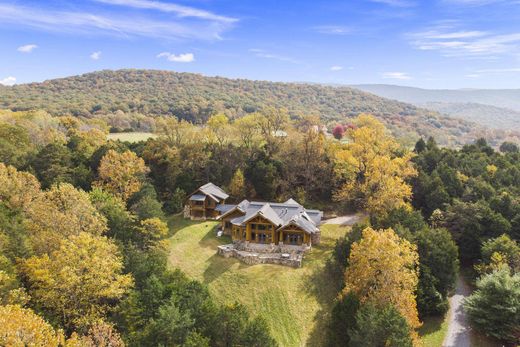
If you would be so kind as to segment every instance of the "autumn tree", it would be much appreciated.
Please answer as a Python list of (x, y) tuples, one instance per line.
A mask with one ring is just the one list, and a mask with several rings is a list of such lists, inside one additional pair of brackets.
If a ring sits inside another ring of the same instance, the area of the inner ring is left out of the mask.
[(0, 306), (0, 346), (41, 346), (56, 347), (61, 345), (62, 338), (60, 332), (56, 333), (51, 325), (42, 318), (29, 309), (23, 308), (17, 305), (9, 305), (5, 306)]
[(337, 139), (339, 140), (343, 138), (345, 132), (345, 128), (343, 125), (339, 124), (335, 126), (332, 132), (333, 136)]
[(258, 114), (250, 114), (236, 119), (233, 123), (233, 127), (236, 133), (236, 135), (240, 140), (241, 145), (247, 149), (251, 150), (254, 145), (258, 140), (259, 136), (259, 128), (257, 118)]
[(121, 198), (126, 201), (133, 194), (139, 190), (143, 183), (144, 177), (148, 170), (142, 158), (138, 157), (134, 152), (130, 151), (119, 153), (113, 150), (109, 150), (105, 156), (101, 160), (98, 172), (99, 178), (95, 183), (95, 185)]
[(223, 114), (218, 114), (210, 117), (207, 122), (207, 125), (210, 130), (211, 137), (210, 141), (214, 138), (219, 145), (219, 146), (223, 146), (224, 142), (229, 138), (229, 120), (227, 116)]
[(242, 199), (245, 195), (245, 179), (243, 173), (241, 169), (237, 169), (229, 185), (229, 190), (232, 197), (236, 199)]
[(62, 239), (74, 235), (84, 232), (94, 235), (102, 235), (107, 229), (106, 218), (98, 212), (91, 202), (88, 193), (77, 189), (69, 184), (61, 184), (54, 186), (49, 190), (41, 194), (38, 199), (32, 202), (26, 213), (27, 218), (25, 223), (31, 237), (31, 242), (37, 254), (48, 253), (58, 248)]
[(349, 265), (345, 272), (345, 284), (344, 293), (353, 292), (360, 300), (362, 304), (369, 301), (379, 305), (393, 305), (406, 320), (411, 329), (415, 329), (420, 326), (415, 295), (418, 282), (418, 257), (416, 246), (404, 239), (399, 238), (392, 229), (381, 230), (377, 231), (369, 227), (364, 230), (360, 241), (352, 244), (349, 260)]
[(335, 155), (336, 173), (342, 185), (335, 193), (335, 200), (340, 201), (350, 201), (372, 214), (384, 214), (388, 211), (407, 205), (412, 195), (411, 187), (405, 182), (409, 178), (415, 176), (416, 172), (411, 163), (412, 153), (402, 152), (398, 143), (390, 136), (382, 123), (372, 116), (368, 115), (360, 115), (356, 120), (356, 127), (348, 131), (349, 142), (341, 147)]
[(83, 330), (92, 323), (103, 318), (111, 308), (127, 291), (132, 285), (132, 275), (122, 275), (123, 264), (116, 245), (104, 237), (81, 232), (61, 242), (60, 248), (49, 255), (45, 254), (39, 257), (31, 257), (22, 263), (22, 271), (27, 280), (30, 295), (34, 304), (48, 314), (55, 322), (59, 322), (70, 332), (76, 328)]
[(25, 172), (19, 171), (14, 167), (0, 163), (0, 201), (8, 208), (13, 211), (26, 211), (35, 199), (41, 194), (39, 181), (32, 174)]

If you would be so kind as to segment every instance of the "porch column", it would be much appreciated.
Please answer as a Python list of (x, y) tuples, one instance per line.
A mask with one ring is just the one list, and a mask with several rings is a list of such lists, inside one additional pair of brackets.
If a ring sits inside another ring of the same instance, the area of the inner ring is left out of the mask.
[(246, 225), (246, 241), (250, 241), (251, 239), (251, 227), (249, 223), (247, 224)]

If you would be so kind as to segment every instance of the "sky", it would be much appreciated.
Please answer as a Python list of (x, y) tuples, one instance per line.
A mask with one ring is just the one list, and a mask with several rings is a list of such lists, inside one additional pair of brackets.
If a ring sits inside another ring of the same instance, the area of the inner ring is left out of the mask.
[(206, 75), (261, 80), (342, 84), (384, 83), (439, 89), (478, 88), (520, 88), (520, 0), (354, 0), (332, 1), (304, 0), (105, 0), (67, 1), (63, 0), (0, 0), (0, 83), (6, 85), (35, 82), (105, 69), (140, 68), (200, 73)]

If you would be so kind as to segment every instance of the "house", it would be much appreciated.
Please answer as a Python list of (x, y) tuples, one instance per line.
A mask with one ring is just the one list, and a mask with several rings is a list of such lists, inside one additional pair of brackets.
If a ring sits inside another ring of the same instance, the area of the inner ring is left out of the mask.
[(194, 219), (213, 219), (219, 216), (222, 212), (221, 208), (229, 205), (225, 205), (225, 201), (229, 196), (223, 189), (210, 182), (200, 187), (188, 197), (185, 206), (185, 216)]
[(319, 227), (323, 215), (322, 211), (306, 209), (294, 200), (290, 199), (283, 203), (257, 202), (251, 202), (244, 200), (225, 212), (217, 219), (221, 220), (221, 228), (224, 234), (230, 235), (234, 243), (242, 243), (248, 245), (257, 244), (262, 245), (280, 246), (284, 245), (297, 246), (301, 249), (306, 249), (310, 248), (312, 244), (319, 244), (320, 240), (320, 231)]

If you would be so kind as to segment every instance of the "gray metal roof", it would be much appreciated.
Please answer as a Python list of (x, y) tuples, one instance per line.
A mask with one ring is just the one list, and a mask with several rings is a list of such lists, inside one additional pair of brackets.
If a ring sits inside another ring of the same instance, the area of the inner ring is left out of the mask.
[(228, 204), (220, 204), (216, 206), (215, 210), (221, 213), (221, 215), (222, 215), (228, 212), (236, 207), (236, 205)]
[(201, 192), (207, 195), (210, 195), (213, 199), (224, 200), (228, 198), (230, 196), (219, 187), (210, 182), (197, 189)]
[(206, 199), (206, 195), (199, 194), (196, 194), (192, 195), (189, 199), (189, 200), (194, 201), (204, 201)]
[(279, 228), (283, 228), (291, 224), (296, 226), (308, 233), (314, 233), (319, 230), (318, 227), (321, 222), (323, 212), (316, 210), (307, 210), (301, 205), (290, 199), (289, 203), (280, 203), (250, 202), (245, 200), (238, 204), (234, 210), (240, 210), (245, 214), (230, 221), (236, 225), (245, 225), (246, 222), (259, 215), (265, 218), (275, 225)]

